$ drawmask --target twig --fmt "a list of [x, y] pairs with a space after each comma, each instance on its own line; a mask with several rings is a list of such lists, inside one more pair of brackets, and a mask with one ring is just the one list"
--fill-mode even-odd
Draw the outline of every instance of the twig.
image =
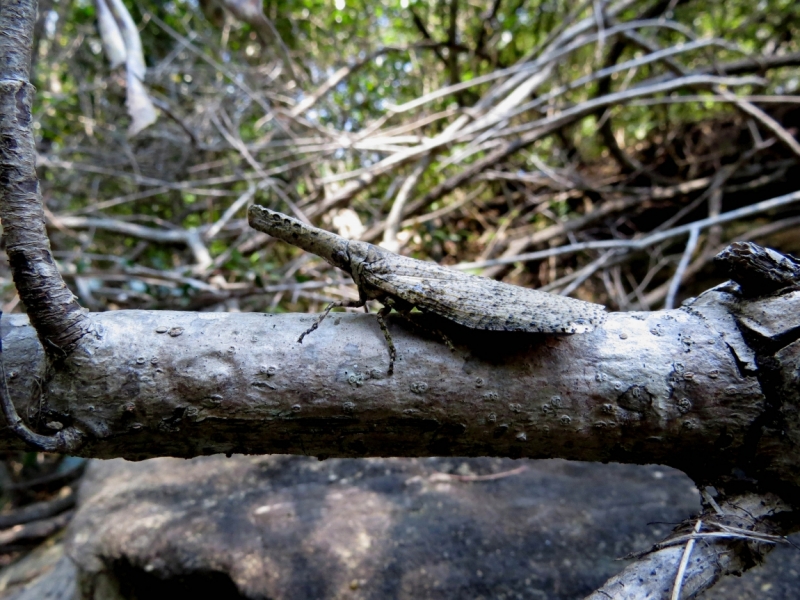
[[[680, 593], [687, 565], [695, 544], [695, 539], [694, 537], [688, 541], [680, 562], [674, 583], [671, 596], [671, 600], [680, 600]], [[694, 533], [696, 534], [700, 531], [702, 524], [702, 520], [698, 519], [694, 528]]]
[[634, 100], [628, 104], [634, 106], [651, 106], [663, 104], [673, 104], [699, 102], [735, 103], [739, 101], [745, 101], [751, 103], [782, 104], [800, 104], [800, 96], [778, 95], [751, 95], [735, 96], [734, 99], [727, 97], [709, 93], [710, 94], [700, 94], [660, 97]]
[[526, 471], [528, 467], [525, 464], [520, 467], [497, 473], [482, 475], [466, 475], [452, 474], [437, 472], [429, 476], [428, 480], [432, 482], [447, 481], [474, 482], [489, 481], [493, 481], [520, 474]]
[[266, 185], [263, 181], [257, 186], [251, 184], [248, 189], [235, 200], [215, 223], [205, 231], [202, 237], [206, 240], [212, 240], [222, 229], [233, 216], [246, 204], [252, 199], [258, 189]]
[[421, 43], [409, 47], [393, 46], [386, 46], [378, 49], [370, 53], [361, 60], [353, 64], [340, 68], [313, 92], [304, 97], [289, 113], [291, 117], [296, 117], [305, 112], [313, 106], [324, 96], [346, 78], [355, 73], [367, 64], [378, 57], [391, 52], [407, 52], [410, 50], [418, 48], [430, 48], [432, 45], [428, 43]]
[[719, 87], [715, 87], [716, 93], [728, 99], [736, 104], [738, 108], [755, 119], [774, 134], [779, 139], [800, 159], [800, 143], [778, 122], [759, 108], [750, 102], [740, 99], [727, 90]]
[[551, 126], [556, 124], [561, 125], [580, 117], [596, 112], [598, 109], [620, 104], [639, 97], [668, 92], [683, 88], [700, 87], [719, 85], [732, 86], [759, 85], [765, 84], [764, 79], [757, 77], [722, 77], [703, 75], [688, 75], [684, 77], [677, 77], [667, 81], [644, 84], [625, 90], [604, 95], [594, 99], [583, 102], [575, 106], [561, 111], [555, 115], [525, 123], [502, 131], [502, 136], [509, 136]]
[[416, 186], [422, 175], [429, 165], [431, 160], [430, 154], [420, 160], [409, 175], [405, 179], [398, 192], [389, 214], [386, 219], [383, 239], [381, 245], [391, 251], [396, 253], [399, 249], [399, 245], [397, 241], [397, 234], [399, 230], [404, 207], [411, 193]]
[[[800, 225], [800, 216], [786, 218], [746, 231], [719, 245], [715, 248], [710, 248], [689, 265], [686, 271], [686, 276], [690, 277], [696, 274], [706, 265], [710, 262], [714, 255], [721, 251], [730, 243], [736, 241], [750, 241], [765, 238], [777, 233]], [[643, 306], [651, 306], [660, 302], [666, 297], [668, 286], [666, 282], [647, 293]]]
[[463, 197], [441, 208], [423, 215], [404, 220], [401, 224], [401, 227], [412, 227], [437, 219], [441, 218], [449, 214], [470, 203], [482, 194], [486, 189], [485, 184], [481, 183], [473, 190], [468, 194], [464, 194]]
[[68, 511], [53, 517], [14, 527], [0, 532], [0, 552], [4, 551], [6, 547], [23, 543], [30, 543], [37, 542], [52, 535], [65, 527], [72, 518], [74, 511]]
[[198, 265], [204, 268], [213, 263], [208, 251], [201, 239], [200, 231], [195, 228], [184, 230], [160, 230], [132, 223], [111, 219], [76, 216], [65, 216], [61, 217], [52, 215], [51, 222], [55, 225], [71, 228], [85, 228], [94, 227], [146, 240], [167, 243], [182, 243], [188, 246], [192, 252]]
[[695, 227], [690, 230], [690, 235], [679, 263], [670, 284], [664, 307], [667, 311], [673, 309], [676, 296], [687, 267], [696, 248], [699, 235], [699, 228]]
[[272, 114], [272, 110], [265, 101], [262, 94], [257, 94], [237, 76], [222, 65], [208, 56], [202, 51], [194, 46], [186, 37], [180, 34], [152, 12], [147, 10], [140, 6], [141, 14], [145, 14], [165, 32], [171, 37], [181, 44], [189, 51], [208, 64], [220, 73], [224, 75], [231, 83], [243, 91], [251, 100], [257, 104], [264, 110], [266, 114]]
[[569, 284], [558, 292], [561, 295], [568, 295], [594, 274], [598, 270], [606, 265], [619, 252], [612, 250], [603, 254], [599, 258], [571, 274], [542, 287], [542, 291], [549, 291], [567, 283]]
[[67, 495], [44, 501], [34, 503], [12, 510], [11, 512], [0, 514], [0, 529], [6, 529], [18, 525], [40, 520], [54, 516], [71, 508], [75, 505], [77, 496], [75, 492], [70, 490]]

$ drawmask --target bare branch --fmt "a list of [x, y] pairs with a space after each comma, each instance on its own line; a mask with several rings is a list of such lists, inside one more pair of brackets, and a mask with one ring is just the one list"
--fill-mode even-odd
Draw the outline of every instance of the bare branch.
[[689, 230], [689, 238], [675, 273], [671, 282], [665, 303], [665, 309], [670, 309], [674, 308], [675, 299], [679, 288], [686, 270], [697, 245], [700, 229], [696, 227]]

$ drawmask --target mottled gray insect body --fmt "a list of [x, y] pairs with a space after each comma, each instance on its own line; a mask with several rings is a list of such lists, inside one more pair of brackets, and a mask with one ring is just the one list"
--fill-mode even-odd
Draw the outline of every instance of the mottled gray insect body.
[[460, 324], [474, 329], [549, 333], [586, 333], [605, 321], [605, 308], [599, 305], [508, 284], [491, 279], [470, 275], [439, 265], [397, 255], [363, 242], [349, 242], [355, 244], [370, 246], [363, 261], [351, 261], [352, 273], [360, 279], [357, 284], [368, 292], [368, 297], [380, 300], [382, 295], [400, 299], [411, 305], [437, 314]]
[[378, 300], [386, 305], [378, 316], [394, 359], [394, 348], [382, 318], [394, 307], [404, 311], [414, 307], [442, 316], [470, 328], [486, 330], [572, 334], [589, 332], [606, 320], [605, 306], [507, 284], [491, 279], [469, 275], [436, 264], [398, 255], [366, 242], [351, 241], [326, 231], [305, 224], [293, 218], [259, 206], [252, 206], [248, 214], [250, 226], [315, 254], [351, 274], [359, 291], [360, 301], [351, 305], [359, 306], [370, 300]]

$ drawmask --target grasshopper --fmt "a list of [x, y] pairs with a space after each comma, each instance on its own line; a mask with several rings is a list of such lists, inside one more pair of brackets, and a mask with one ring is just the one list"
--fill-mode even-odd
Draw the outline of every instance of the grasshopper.
[[393, 374], [396, 351], [384, 319], [394, 309], [405, 316], [413, 308], [438, 315], [470, 328], [482, 330], [568, 334], [589, 332], [605, 321], [606, 315], [604, 306], [467, 274], [432, 263], [398, 255], [367, 242], [350, 240], [324, 230], [310, 226], [296, 219], [254, 204], [248, 211], [249, 224], [254, 228], [317, 255], [351, 275], [359, 291], [359, 300], [352, 302], [331, 302], [314, 325], [301, 335], [298, 342], [315, 330], [334, 307], [365, 307], [367, 301], [376, 300], [383, 304], [377, 319], [389, 347], [390, 359], [388, 374]]

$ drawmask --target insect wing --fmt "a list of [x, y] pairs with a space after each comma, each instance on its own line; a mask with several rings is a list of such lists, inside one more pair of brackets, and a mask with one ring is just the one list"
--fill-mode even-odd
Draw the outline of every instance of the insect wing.
[[552, 333], [582, 333], [590, 331], [606, 320], [605, 308], [600, 305], [508, 284], [491, 279], [466, 274], [435, 264], [395, 255], [373, 262], [363, 275], [369, 284], [420, 308], [442, 316], [462, 325], [476, 329]]

